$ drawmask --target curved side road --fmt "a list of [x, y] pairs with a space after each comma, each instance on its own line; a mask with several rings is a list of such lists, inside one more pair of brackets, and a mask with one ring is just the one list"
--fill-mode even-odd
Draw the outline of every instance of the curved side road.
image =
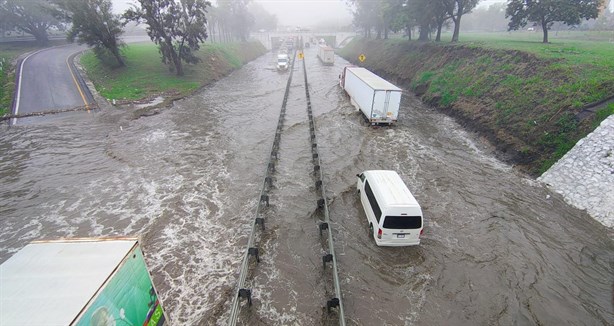
[[[17, 70], [16, 93], [12, 112], [14, 116], [29, 115], [45, 112], [55, 112], [82, 107], [88, 108], [95, 104], [93, 97], [75, 66], [73, 60], [76, 55], [88, 47], [76, 45], [67, 45], [40, 50], [29, 55], [21, 61]], [[10, 124], [15, 124], [18, 120], [14, 118]]]

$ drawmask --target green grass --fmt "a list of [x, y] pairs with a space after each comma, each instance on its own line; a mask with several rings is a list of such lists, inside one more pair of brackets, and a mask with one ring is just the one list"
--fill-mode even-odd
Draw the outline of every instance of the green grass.
[[[114, 69], [104, 65], [90, 52], [82, 56], [81, 62], [86, 68], [89, 78], [93, 81], [101, 95], [108, 99], [129, 100], [136, 100], [163, 93], [171, 93], [177, 96], [183, 96], [227, 73], [231, 70], [240, 67], [243, 63], [252, 59], [266, 51], [259, 43], [235, 44], [204, 44], [196, 54], [205, 61], [197, 65], [184, 65], [185, 75], [179, 78], [169, 71], [167, 66], [162, 64], [160, 55], [155, 45], [149, 44], [133, 44], [124, 49], [123, 53], [126, 59], [127, 67]], [[15, 87], [14, 82], [14, 68], [11, 63], [22, 54], [42, 48], [32, 42], [9, 42], [0, 44], [0, 59], [5, 59], [5, 66], [0, 72], [0, 116], [8, 113]], [[55, 41], [50, 45], [56, 45], [66, 43], [63, 41]]]
[[121, 68], [111, 68], [100, 62], [92, 52], [82, 55], [81, 62], [100, 94], [107, 99], [130, 100], [141, 99], [150, 94], [173, 91], [183, 93], [189, 92], [199, 87], [198, 79], [192, 68], [186, 65], [186, 73], [184, 77], [177, 77], [174, 73], [169, 71], [168, 67], [162, 63], [157, 48], [151, 44], [131, 44], [124, 49], [123, 54], [125, 58], [126, 66]]
[[93, 81], [98, 92], [107, 99], [126, 100], [137, 100], [160, 94], [172, 94], [176, 96], [184, 96], [234, 69], [240, 67], [244, 62], [241, 51], [251, 52], [252, 58], [264, 52], [264, 48], [248, 44], [205, 44], [196, 53], [203, 61], [195, 65], [183, 64], [184, 76], [178, 76], [173, 72], [169, 71], [168, 66], [163, 64], [157, 48], [154, 44], [143, 44], [132, 44], [123, 49], [126, 66], [119, 68], [110, 67], [100, 62], [93, 53], [89, 52], [82, 56], [81, 61], [87, 72], [89, 79]]
[[[517, 33], [489, 33], [477, 34], [465, 33], [460, 44], [471, 47], [499, 50], [515, 50], [533, 54], [544, 61], [542, 67], [537, 67], [534, 76], [528, 76], [509, 74], [500, 82], [506, 92], [513, 95], [506, 101], [498, 103], [497, 123], [500, 127], [513, 128], [516, 121], [524, 120], [521, 126], [517, 128], [517, 133], [527, 137], [537, 129], [536, 125], [556, 121], [552, 127], [542, 133], [536, 142], [543, 148], [552, 148], [552, 154], [539, 165], [538, 174], [545, 171], [575, 145], [575, 143], [593, 129], [608, 116], [614, 114], [613, 104], [597, 112], [589, 126], [582, 128], [573, 117], [573, 113], [592, 103], [614, 96], [614, 32], [551, 32], [548, 44], [541, 43], [541, 33], [515, 32]], [[508, 62], [501, 69], [510, 72], [512, 68]], [[536, 113], [525, 108], [535, 108], [544, 107]], [[566, 79], [563, 83], [553, 77]], [[467, 91], [462, 95], [471, 96], [471, 92]], [[488, 85], [480, 85], [483, 90]], [[475, 62], [480, 64], [481, 58]]]
[[14, 86], [9, 87], [8, 82], [9, 79], [8, 74], [10, 61], [6, 60], [4, 56], [0, 56], [0, 60], [3, 64], [2, 68], [0, 68], [0, 116], [4, 115], [7, 112], [10, 105], [10, 98], [9, 93], [13, 90]]
[[214, 55], [215, 52], [218, 51], [224, 54], [225, 57], [233, 68], [236, 69], [242, 66], [244, 64], [241, 60], [236, 54], [241, 51], [237, 44], [228, 44], [224, 45], [218, 44], [211, 44], [206, 47], [202, 50], [203, 52], [201, 57], [206, 57]]
[[596, 116], [595, 120], [593, 122], [593, 126], [592, 124], [593, 129], [597, 127], [609, 116], [614, 114], [614, 103], [612, 103], [608, 105], [608, 106], [597, 111], [595, 116]]
[[509, 33], [463, 33], [459, 44], [484, 48], [510, 50], [516, 50], [534, 54], [541, 58], [556, 59], [564, 59], [567, 64], [576, 65], [591, 65], [614, 70], [614, 62], [613, 58], [614, 48], [614, 32], [573, 32], [565, 31], [557, 34], [551, 31], [549, 35], [549, 39], [550, 43], [546, 44], [542, 43], [542, 33], [536, 33], [515, 32]]

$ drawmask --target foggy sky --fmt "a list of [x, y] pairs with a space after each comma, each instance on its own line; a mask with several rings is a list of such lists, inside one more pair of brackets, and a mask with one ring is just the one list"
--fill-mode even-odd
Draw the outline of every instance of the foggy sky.
[[[351, 24], [352, 17], [344, 0], [252, 0], [263, 6], [268, 12], [277, 16], [278, 20], [278, 25], [297, 27], [295, 26], [308, 27], [317, 25], [323, 22], [343, 26]], [[126, 9], [130, 8], [130, 4], [136, 2], [133, 0], [113, 0], [113, 11], [117, 13], [123, 13]], [[219, 2], [224, 0], [210, 1], [215, 5]]]
[[136, 1], [128, 0], [112, 0], [113, 8], [113, 12], [120, 14], [124, 12], [126, 10], [130, 8], [130, 4], [136, 3]]
[[279, 25], [308, 27], [317, 25], [321, 23], [333, 23], [339, 26], [346, 26], [351, 24], [352, 18], [349, 8], [344, 0], [255, 0], [254, 2], [258, 3], [264, 7], [268, 12], [277, 16]]
[[[285, 26], [292, 26], [311, 27], [322, 23], [333, 24], [339, 26], [346, 26], [350, 24], [352, 20], [352, 16], [346, 4], [346, 0], [251, 0], [260, 4], [270, 13], [278, 16], [278, 25]], [[121, 13], [130, 7], [130, 4], [136, 2], [133, 0], [113, 0], [113, 8], [116, 13]], [[499, 2], [506, 2], [506, 0], [481, 0], [479, 6], [482, 7], [487, 7], [492, 4]], [[614, 1], [610, 2], [610, 10], [614, 10]], [[210, 0], [214, 5], [223, 0]]]

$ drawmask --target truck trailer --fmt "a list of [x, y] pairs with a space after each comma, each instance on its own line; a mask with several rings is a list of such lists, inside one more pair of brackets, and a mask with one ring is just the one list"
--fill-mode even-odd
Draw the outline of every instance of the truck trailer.
[[351, 104], [361, 111], [365, 118], [371, 125], [384, 124], [390, 125], [397, 122], [402, 90], [396, 86], [366, 69], [361, 67], [345, 67], [340, 76], [340, 85], [350, 97]]
[[160, 326], [168, 323], [145, 263], [138, 240], [134, 238], [110, 239], [97, 238], [31, 242], [0, 266], [0, 326], [41, 325], [137, 325]]
[[283, 39], [281, 37], [277, 37], [273, 36], [270, 38], [271, 42], [271, 47], [274, 51], [275, 50], [281, 47], [283, 43]]
[[288, 70], [289, 64], [290, 64], [288, 55], [284, 53], [280, 53], [282, 54], [278, 54], [277, 59], [277, 70], [280, 71], [284, 71]]
[[333, 65], [334, 63], [334, 49], [326, 45], [319, 45], [317, 57], [320, 59], [323, 64], [328, 65]]

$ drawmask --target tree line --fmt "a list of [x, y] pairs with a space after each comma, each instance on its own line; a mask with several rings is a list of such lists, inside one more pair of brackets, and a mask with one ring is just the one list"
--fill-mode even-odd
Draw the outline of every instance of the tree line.
[[110, 57], [118, 67], [126, 65], [120, 51], [124, 45], [120, 38], [126, 25], [131, 22], [148, 25], [146, 31], [152, 41], [157, 44], [164, 64], [168, 65], [169, 69], [179, 75], [183, 75], [183, 63], [194, 64], [201, 60], [195, 55], [212, 30], [218, 37], [218, 41], [247, 41], [250, 29], [257, 24], [264, 26], [276, 25], [276, 17], [269, 14], [255, 4], [252, 9], [259, 13], [258, 19], [248, 11], [249, 0], [222, 0], [216, 8], [208, 0], [136, 0], [136, 4], [122, 14], [114, 14], [111, 0], [0, 0], [0, 31], [18, 31], [32, 35], [40, 45], [46, 45], [49, 41], [49, 30], [54, 29], [67, 32], [67, 40], [89, 45], [101, 61], [108, 62]]
[[[453, 32], [451, 42], [458, 42], [462, 17], [472, 11], [481, 0], [382, 0], [378, 1], [366, 0], [347, 0], [353, 11], [353, 24], [361, 29], [365, 37], [388, 38], [388, 32], [405, 32], [410, 41], [413, 37], [413, 33], [417, 28], [418, 40], [423, 41], [431, 40], [434, 32], [434, 40], [440, 42], [443, 28], [451, 27]], [[597, 17], [604, 4], [604, 0], [508, 0], [505, 12], [505, 18], [509, 18], [508, 30], [517, 30], [524, 27], [529, 23], [541, 26], [543, 33], [543, 42], [548, 44], [548, 30], [557, 22], [572, 26], [580, 24], [583, 19], [592, 19]]]
[[[95, 54], [103, 61], [110, 57], [120, 66], [126, 65], [120, 53], [123, 45], [120, 38], [128, 21], [146, 24], [149, 37], [158, 45], [164, 63], [179, 76], [183, 74], [183, 63], [196, 63], [200, 60], [195, 53], [212, 32], [221, 41], [239, 40], [244, 42], [249, 36], [250, 30], [256, 26], [270, 29], [276, 26], [276, 17], [267, 13], [263, 8], [249, 0], [221, 0], [216, 8], [208, 0], [134, 0], [138, 3], [121, 15], [113, 13], [111, 0], [0, 0], [0, 29], [7, 31], [17, 30], [32, 35], [41, 44], [48, 43], [48, 31], [52, 28], [68, 32], [68, 39], [93, 47]], [[411, 40], [414, 29], [418, 30], [418, 40], [430, 40], [434, 31], [436, 41], [441, 41], [442, 30], [453, 24], [452, 42], [458, 42], [462, 17], [474, 9], [481, 0], [347, 0], [354, 13], [354, 25], [362, 29], [366, 37], [387, 38], [389, 32], [405, 31]], [[531, 23], [541, 26], [544, 35], [543, 42], [548, 43], [548, 31], [554, 23], [559, 22], [569, 25], [577, 25], [584, 19], [596, 18], [604, 0], [508, 0], [506, 10], [509, 30], [519, 29]]]

